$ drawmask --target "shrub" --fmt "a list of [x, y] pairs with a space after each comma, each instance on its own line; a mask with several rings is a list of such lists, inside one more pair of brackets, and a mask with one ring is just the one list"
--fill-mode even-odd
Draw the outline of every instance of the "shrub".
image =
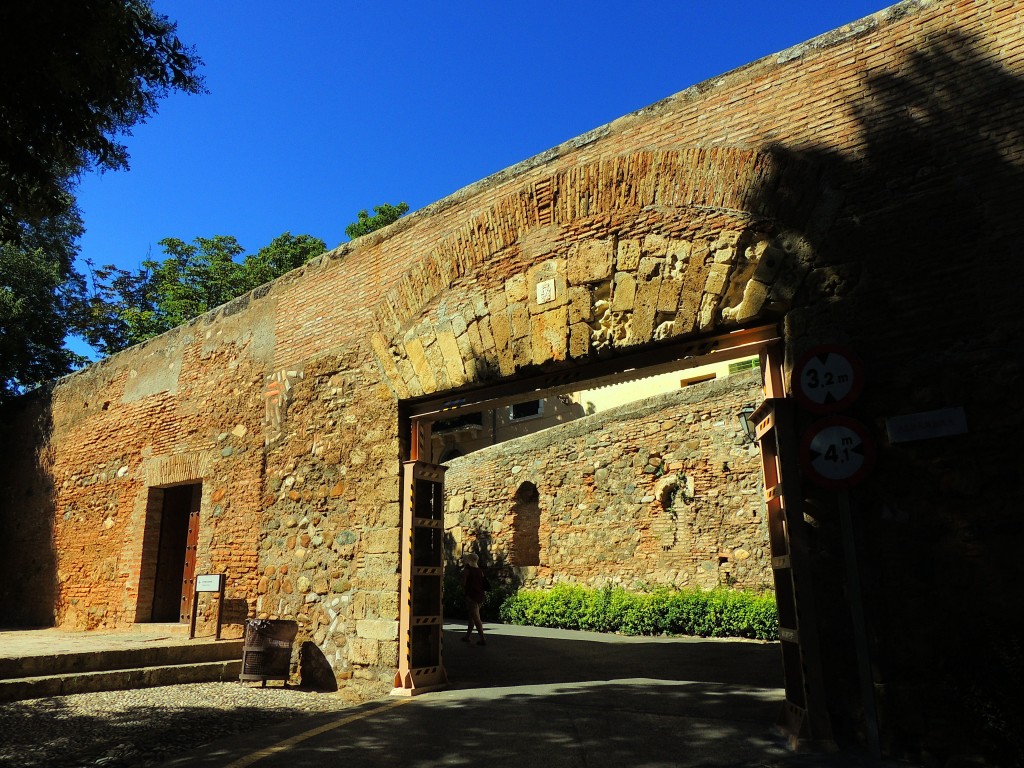
[[687, 635], [711, 637], [742, 637], [766, 640], [778, 638], [778, 620], [774, 594], [722, 589], [711, 590], [659, 588], [647, 593], [635, 593], [611, 586], [595, 589], [572, 585], [559, 585], [546, 590], [520, 590], [508, 596], [500, 606], [500, 617], [505, 623], [568, 629], [621, 633], [632, 635]]
[[616, 625], [613, 614], [613, 588], [609, 585], [601, 589], [595, 590], [585, 590], [587, 596], [582, 609], [577, 618], [578, 629], [589, 631], [602, 632], [614, 631]]

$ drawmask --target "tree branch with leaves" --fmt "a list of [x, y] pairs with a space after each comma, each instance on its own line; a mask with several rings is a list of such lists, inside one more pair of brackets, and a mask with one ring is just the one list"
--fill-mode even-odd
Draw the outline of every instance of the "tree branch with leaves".
[[345, 232], [351, 240], [382, 228], [396, 221], [409, 210], [409, 205], [403, 201], [396, 206], [386, 203], [374, 207], [374, 216], [369, 215], [366, 210], [359, 211], [357, 215], [357, 221], [347, 225]]

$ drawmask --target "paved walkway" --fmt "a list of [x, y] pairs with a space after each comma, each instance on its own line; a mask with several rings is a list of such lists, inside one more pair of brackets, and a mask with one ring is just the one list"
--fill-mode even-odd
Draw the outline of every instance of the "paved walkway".
[[[0, 658], [19, 658], [70, 653], [87, 653], [143, 647], [180, 645], [188, 642], [187, 629], [178, 624], [148, 624], [134, 626], [130, 631], [105, 631], [75, 632], [53, 628], [25, 629], [0, 628]], [[214, 641], [210, 638], [196, 638], [197, 641]]]
[[491, 627], [486, 648], [460, 642], [459, 629], [450, 625], [445, 633], [446, 662], [452, 685], [449, 689], [410, 698], [395, 697], [362, 705], [337, 715], [307, 718], [203, 747], [165, 764], [166, 768], [190, 766], [293, 768], [332, 765], [378, 768], [486, 765], [490, 768], [530, 766], [588, 768], [690, 768], [718, 766], [766, 768], [878, 766], [874, 762], [851, 755], [794, 755], [772, 728], [783, 702], [779, 646], [742, 640], [640, 638], [506, 626]]
[[[389, 768], [485, 765], [491, 768], [530, 766], [588, 768], [639, 766], [646, 768], [849, 768], [881, 765], [858, 754], [793, 754], [772, 727], [784, 702], [779, 646], [751, 641], [686, 638], [645, 638], [491, 625], [486, 647], [460, 642], [461, 629], [451, 624], [445, 631], [446, 665], [452, 685], [447, 689], [411, 698], [391, 697], [329, 713], [297, 717], [200, 747], [164, 763], [166, 767], [294, 768], [331, 765]], [[155, 625], [128, 632], [67, 633], [56, 630], [0, 631], [0, 658], [181, 643], [175, 628]], [[155, 727], [152, 735], [137, 733], [136, 738], [162, 738]], [[218, 719], [216, 708], [209, 708], [206, 716]]]

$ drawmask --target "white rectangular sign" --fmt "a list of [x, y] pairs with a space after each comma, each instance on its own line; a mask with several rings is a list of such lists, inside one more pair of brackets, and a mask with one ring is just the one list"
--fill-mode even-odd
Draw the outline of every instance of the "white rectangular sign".
[[220, 592], [223, 578], [222, 574], [206, 574], [196, 576], [195, 585], [195, 592]]
[[890, 418], [886, 419], [886, 429], [890, 443], [905, 442], [924, 439], [962, 434], [967, 432], [966, 416], [963, 407], [955, 407]]
[[549, 279], [538, 283], [536, 287], [537, 304], [544, 304], [555, 300], [555, 283], [554, 279]]

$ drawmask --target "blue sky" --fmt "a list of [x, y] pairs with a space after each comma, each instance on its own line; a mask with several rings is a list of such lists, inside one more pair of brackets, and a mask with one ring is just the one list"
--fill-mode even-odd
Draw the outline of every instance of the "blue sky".
[[127, 137], [131, 171], [83, 176], [77, 194], [87, 230], [80, 243], [81, 257], [133, 269], [149, 254], [161, 258], [159, 239], [233, 235], [252, 253], [283, 232], [317, 235], [331, 248], [345, 241], [344, 229], [361, 209], [404, 200], [415, 210], [533, 155], [705, 80], [885, 8], [882, 2], [802, 0], [699, 2], [692, 0], [453, 2], [399, 0], [375, 4], [317, 1], [284, 3], [261, 0], [155, 0], [155, 8], [178, 22], [179, 37], [198, 49], [209, 94], [172, 96], [162, 102], [158, 113]]

